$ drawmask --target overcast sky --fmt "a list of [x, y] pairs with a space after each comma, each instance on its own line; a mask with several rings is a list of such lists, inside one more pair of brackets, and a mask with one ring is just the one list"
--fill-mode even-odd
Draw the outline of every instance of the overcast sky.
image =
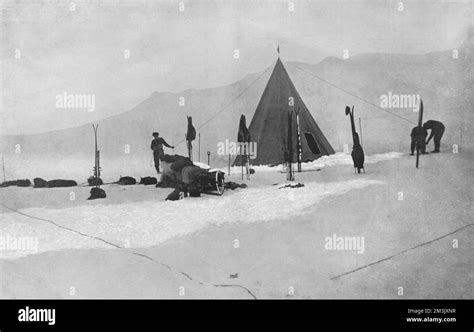
[[[370, 52], [399, 53], [423, 53], [454, 48], [462, 42], [472, 19], [472, 1], [456, 2], [429, 1], [423, 2], [403, 1], [403, 11], [398, 1], [294, 1], [294, 12], [287, 1], [184, 1], [184, 10], [180, 11], [180, 1], [108, 1], [91, 2], [77, 1], [73, 12], [69, 1], [46, 4], [32, 1], [17, 3], [7, 1], [3, 3], [1, 20], [2, 96], [0, 127], [2, 133], [24, 133], [39, 132], [79, 125], [98, 117], [105, 117], [128, 110], [147, 97], [154, 91], [180, 91], [190, 88], [204, 88], [228, 84], [269, 66], [276, 60], [276, 48], [279, 43], [283, 61], [318, 62], [328, 55], [341, 57], [346, 48], [351, 55]], [[96, 98], [96, 112], [79, 111], [72, 113], [55, 109], [55, 96], [64, 92], [75, 94], [94, 94]], [[239, 51], [239, 59], [234, 59], [234, 49]], [[127, 49], [131, 58], [124, 58]]]

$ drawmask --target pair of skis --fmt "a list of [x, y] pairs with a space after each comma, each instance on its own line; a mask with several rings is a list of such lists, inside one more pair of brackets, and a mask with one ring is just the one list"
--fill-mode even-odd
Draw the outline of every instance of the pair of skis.
[[[421, 134], [422, 130], [423, 112], [423, 103], [421, 99], [420, 101], [420, 107], [419, 111], [418, 124], [417, 129], [418, 127], [418, 133]], [[419, 168], [420, 147], [419, 142], [418, 141], [417, 143], [416, 141], [416, 168]]]
[[98, 183], [99, 183], [101, 169], [100, 164], [100, 152], [98, 149], [97, 134], [98, 128], [98, 124], [96, 125], [92, 124], [93, 127], [95, 139], [95, 164], [93, 169], [95, 182], [96, 183], [95, 186], [98, 187], [99, 187]]
[[[287, 181], [294, 181], [293, 158], [293, 111], [290, 110], [288, 113], [288, 135], [286, 151], [287, 155]], [[297, 171], [302, 173], [302, 161], [301, 163], [302, 155], [302, 148], [300, 127], [299, 118], [299, 109], [295, 111], [296, 121], [296, 140], [297, 138], [296, 146], [297, 152], [296, 150], [297, 162]]]
[[[240, 118], [238, 135], [237, 136], [237, 141], [241, 144], [239, 149], [241, 166], [241, 170], [242, 182], [244, 178], [244, 168], [242, 154], [242, 144], [244, 148], [245, 166], [246, 170], [247, 180], [250, 180], [250, 176], [249, 155], [247, 149], [250, 143], [251, 139], [250, 132], [246, 125], [246, 118], [243, 113]], [[229, 175], [230, 173], [230, 166], [229, 168]], [[230, 164], [230, 158], [229, 160], [229, 166]]]

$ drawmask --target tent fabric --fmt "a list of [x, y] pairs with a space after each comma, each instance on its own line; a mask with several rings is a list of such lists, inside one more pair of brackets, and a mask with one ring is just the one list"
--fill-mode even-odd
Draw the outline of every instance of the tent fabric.
[[[310, 113], [296, 89], [280, 59], [278, 59], [260, 100], [249, 127], [252, 142], [257, 142], [257, 157], [249, 160], [252, 165], [277, 165], [285, 162], [285, 151], [288, 147], [289, 112], [295, 112], [291, 118], [292, 134], [292, 161], [297, 162], [297, 133], [296, 112], [298, 112], [302, 152], [300, 161], [305, 162], [315, 160], [324, 155], [334, 154], [335, 152]], [[239, 155], [233, 164], [241, 165]], [[293, 98], [294, 106], [290, 106], [290, 98]]]

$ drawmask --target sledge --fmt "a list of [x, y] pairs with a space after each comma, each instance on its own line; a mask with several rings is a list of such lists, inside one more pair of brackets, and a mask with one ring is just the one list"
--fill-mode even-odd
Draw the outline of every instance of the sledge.
[[204, 193], [211, 193], [215, 191], [220, 196], [224, 194], [226, 188], [225, 187], [224, 172], [218, 170], [209, 172], [206, 176], [200, 177], [198, 180], [198, 186], [200, 187], [200, 191]]
[[189, 192], [190, 196], [198, 197], [200, 193], [222, 195], [225, 190], [225, 180], [224, 175], [225, 173], [219, 170], [214, 170], [202, 168], [193, 164], [190, 159], [183, 156], [176, 155], [172, 156], [166, 154], [162, 160], [163, 173], [159, 183], [158, 182], [157, 187], [171, 187], [179, 189], [185, 193]]

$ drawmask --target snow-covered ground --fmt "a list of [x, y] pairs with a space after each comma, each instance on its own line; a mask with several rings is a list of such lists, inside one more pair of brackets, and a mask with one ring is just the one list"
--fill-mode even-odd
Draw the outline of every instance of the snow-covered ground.
[[[302, 163], [302, 170], [305, 171], [311, 170], [315, 170], [330, 166], [341, 165], [354, 165], [350, 154], [342, 152], [338, 152], [333, 155], [328, 156], [324, 156], [314, 161], [310, 162]], [[399, 152], [389, 152], [387, 153], [370, 155], [365, 157], [365, 164], [371, 164], [376, 163], [381, 161], [385, 161], [397, 158], [400, 158], [403, 154]], [[281, 171], [285, 171], [286, 169], [284, 164], [273, 167], [267, 166], [253, 166], [251, 167], [257, 171], [255, 172], [269, 171], [271, 172], [277, 170]], [[240, 167], [233, 166], [231, 172], [235, 173], [241, 172]], [[221, 170], [226, 171], [223, 167]]]
[[[27, 191], [34, 194], [58, 196], [54, 207], [33, 207], [21, 209], [21, 212], [27, 215], [52, 221], [61, 225], [93, 236], [97, 236], [123, 247], [147, 247], [159, 244], [173, 237], [200, 231], [211, 225], [217, 226], [226, 223], [239, 223], [269, 221], [279, 218], [292, 218], [305, 213], [309, 207], [326, 198], [343, 194], [351, 190], [361, 189], [367, 186], [384, 184], [380, 181], [362, 178], [325, 183], [307, 182], [303, 188], [293, 189], [281, 189], [277, 186], [262, 186], [258, 179], [260, 172], [273, 172], [273, 179], [284, 180], [284, 175], [278, 174], [282, 167], [256, 166], [255, 187], [228, 193], [222, 197], [212, 196], [198, 199], [192, 198], [175, 202], [150, 200], [109, 204], [110, 198], [99, 202], [92, 210], [90, 204], [68, 207], [61, 206], [76, 188], [58, 190], [25, 188], [5, 188], [4, 191], [14, 191], [21, 194], [17, 198], [26, 199], [21, 193]], [[13, 259], [27, 255], [55, 250], [89, 248], [105, 248], [110, 247], [103, 242], [86, 239], [82, 236], [41, 221], [32, 222], [32, 218], [13, 212], [6, 212], [2, 214], [3, 221], [0, 230], [0, 239], [10, 239], [10, 243], [16, 238], [34, 238], [37, 243], [34, 247], [21, 250], [0, 250], [0, 259]], [[303, 164], [303, 170], [313, 170], [336, 165], [352, 165], [351, 155], [340, 153], [329, 156], [325, 156], [315, 161]], [[393, 152], [366, 157], [368, 164], [399, 158], [402, 153]], [[243, 211], [251, 211], [251, 218], [243, 218]], [[136, 194], [132, 191], [122, 192], [122, 196], [132, 196]], [[231, 172], [238, 175], [241, 171], [239, 167], [233, 167]], [[120, 186], [112, 186], [110, 190], [120, 190]], [[148, 187], [147, 189], [156, 191], [160, 189]], [[34, 200], [35, 196], [30, 196], [28, 200]], [[199, 163], [204, 169], [207, 164]], [[63, 207], [60, 212], [57, 207]]]
[[[421, 169], [414, 169], [414, 157], [392, 152], [367, 157], [367, 174], [354, 174], [349, 155], [338, 154], [304, 165], [303, 169], [320, 171], [295, 173], [296, 181], [305, 184], [299, 188], [280, 188], [286, 177], [279, 168], [256, 167], [247, 188], [226, 191], [223, 196], [205, 195], [173, 202], [163, 200], [171, 190], [146, 186], [104, 186], [108, 196], [105, 200], [87, 201], [89, 187], [44, 189], [24, 188], [1, 188], [0, 193], [1, 204], [19, 210], [22, 215], [1, 207], [0, 239], [37, 238], [37, 247], [32, 250], [0, 250], [0, 266], [3, 282], [0, 286], [0, 297], [68, 297], [66, 290], [73, 284], [82, 289], [80, 297], [176, 297], [179, 285], [185, 284], [189, 297], [246, 297], [240, 290], [217, 290], [203, 287], [130, 254], [132, 251], [146, 254], [207, 283], [228, 282], [228, 274], [239, 272], [239, 279], [231, 282], [244, 285], [261, 298], [275, 298], [288, 297], [288, 287], [296, 288], [295, 298], [361, 297], [378, 298], [397, 297], [397, 287], [403, 284], [409, 297], [474, 297], [468, 286], [473, 283], [472, 234], [472, 159], [470, 155], [445, 153], [421, 157]], [[331, 236], [365, 237], [365, 252], [326, 250], [324, 241]], [[409, 252], [334, 281], [332, 277], [404, 251]], [[240, 183], [240, 168], [233, 168], [229, 180]], [[129, 271], [139, 271], [140, 283], [134, 283]], [[411, 250], [421, 244], [441, 237], [430, 244]], [[83, 235], [61, 228], [57, 225], [80, 231]], [[124, 248], [119, 249], [105, 243], [99, 238]], [[447, 237], [442, 237], [463, 227], [467, 227]], [[453, 248], [453, 240], [459, 241], [459, 248]], [[76, 200], [69, 199], [72, 191]], [[236, 239], [241, 245], [235, 249]]]
[[[86, 183], [88, 177], [92, 175], [93, 160], [69, 157], [63, 157], [52, 160], [47, 160], [40, 158], [20, 154], [12, 158], [5, 160], [5, 167], [7, 180], [27, 178], [31, 180], [37, 177], [47, 180], [58, 179], [70, 179], [75, 180], [78, 184]], [[134, 177], [139, 181], [140, 177], [151, 176], [156, 176], [156, 172], [154, 166], [152, 157], [139, 159], [131, 156], [125, 156], [115, 160], [110, 160], [104, 157], [101, 158], [102, 176], [103, 180], [107, 183], [117, 181], [120, 176], [130, 176]], [[350, 154], [338, 152], [330, 156], [324, 156], [315, 161], [302, 164], [304, 170], [311, 170], [328, 166], [339, 165], [349, 165], [353, 163]], [[390, 152], [386, 153], [366, 156], [366, 164], [370, 164], [395, 158], [399, 158], [402, 154], [398, 152]], [[272, 167], [264, 166], [252, 166], [257, 172], [268, 171], [283, 170], [283, 166]], [[241, 168], [236, 166], [231, 168], [231, 174], [241, 174]], [[200, 167], [207, 168], [208, 166], [203, 162], [196, 162]], [[228, 167], [218, 167], [222, 170], [227, 173]]]
[[[219, 226], [225, 223], [243, 223], [269, 221], [279, 218], [290, 219], [308, 212], [307, 208], [326, 198], [343, 194], [351, 190], [363, 189], [368, 186], [384, 184], [380, 181], [363, 179], [350, 180], [320, 184], [308, 183], [303, 188], [293, 189], [280, 189], [276, 186], [253, 188], [228, 193], [222, 197], [212, 196], [205, 199], [193, 198], [176, 201], [151, 201], [113, 205], [98, 205], [92, 208], [86, 205], [62, 209], [34, 208], [21, 209], [21, 212], [39, 218], [51, 220], [63, 226], [77, 230], [83, 233], [99, 237], [123, 247], [147, 247], [159, 244], [174, 237], [201, 231], [210, 226]], [[14, 213], [3, 213], [0, 237], [33, 237], [38, 239], [37, 253], [55, 250], [87, 248], [110, 248], [104, 242], [85, 240], [83, 236], [53, 226], [45, 222], [32, 220], [28, 217]], [[0, 259], [15, 258], [32, 253], [27, 250], [1, 250]], [[251, 216], [245, 216], [244, 211], [248, 212]]]

